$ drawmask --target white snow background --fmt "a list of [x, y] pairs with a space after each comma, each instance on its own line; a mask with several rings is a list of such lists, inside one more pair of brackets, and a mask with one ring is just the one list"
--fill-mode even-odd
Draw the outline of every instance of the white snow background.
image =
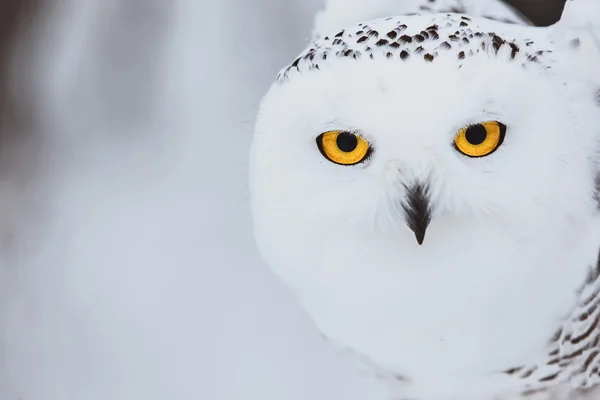
[[23, 154], [38, 170], [13, 209], [18, 228], [10, 248], [0, 254], [0, 400], [375, 400], [381, 398], [380, 387], [357, 377], [356, 371], [325, 342], [291, 296], [258, 257], [252, 237], [247, 184], [247, 155], [257, 103], [279, 70], [301, 50], [309, 34], [319, 0], [61, 0], [49, 8], [20, 58], [19, 83], [35, 103], [38, 127], [35, 150]]

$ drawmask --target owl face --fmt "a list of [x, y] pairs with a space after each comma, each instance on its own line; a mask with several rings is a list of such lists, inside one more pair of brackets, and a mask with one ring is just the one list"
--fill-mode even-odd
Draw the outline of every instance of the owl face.
[[[479, 39], [471, 32], [468, 47], [452, 46], [453, 51], [443, 52], [445, 41], [441, 30], [433, 44], [412, 43], [405, 56], [401, 46], [389, 57], [387, 48], [377, 49], [374, 42], [400, 25], [411, 27], [409, 18], [381, 28], [372, 42], [372, 58], [364, 48], [344, 49], [362, 53], [359, 58], [330, 57], [323, 62], [321, 53], [308, 50], [321, 63], [284, 70], [281, 82], [274, 84], [261, 103], [251, 155], [251, 190], [257, 240], [274, 264], [282, 264], [287, 256], [322, 252], [333, 238], [354, 233], [350, 247], [360, 247], [362, 240], [370, 235], [394, 236], [394, 246], [420, 251], [447, 245], [455, 234], [466, 228], [471, 234], [492, 228], [500, 236], [526, 240], [543, 232], [585, 220], [597, 207], [594, 199], [598, 132], [598, 107], [593, 100], [595, 88], [574, 81], [572, 76], [561, 75], [555, 58], [527, 63], [533, 57], [523, 51], [527, 44], [500, 38], [504, 44], [496, 48], [492, 34]], [[427, 26], [422, 23], [407, 34], [419, 35]], [[351, 33], [375, 28], [362, 25], [346, 31]], [[282, 243], [276, 250], [265, 243]], [[360, 41], [360, 33], [347, 40]]]

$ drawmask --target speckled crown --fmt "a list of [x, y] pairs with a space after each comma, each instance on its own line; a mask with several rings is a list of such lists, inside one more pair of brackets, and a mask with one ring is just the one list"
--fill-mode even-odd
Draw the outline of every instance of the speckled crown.
[[[426, 62], [434, 62], [438, 57], [449, 56], [462, 60], [480, 53], [497, 54], [506, 49], [509, 60], [520, 61], [525, 68], [530, 63], [542, 64], [549, 68], [550, 60], [544, 64], [544, 55], [553, 51], [546, 49], [540, 49], [532, 39], [507, 39], [494, 32], [483, 30], [479, 23], [464, 15], [448, 13], [438, 15], [389, 17], [359, 24], [352, 28], [344, 29], [332, 36], [326, 36], [315, 40], [289, 65], [280, 71], [277, 78], [280, 83], [287, 80], [291, 73], [318, 70], [321, 64], [334, 57], [343, 59], [356, 60], [363, 58], [372, 59], [389, 59], [395, 61], [405, 61], [417, 59]], [[483, 19], [483, 21], [501, 26], [499, 23]], [[430, 25], [422, 25], [428, 21]], [[414, 20], [414, 25], [408, 25]]]

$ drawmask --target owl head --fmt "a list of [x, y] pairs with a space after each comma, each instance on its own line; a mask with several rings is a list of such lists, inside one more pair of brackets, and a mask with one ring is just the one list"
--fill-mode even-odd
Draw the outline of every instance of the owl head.
[[299, 270], [323, 263], [329, 248], [343, 237], [349, 249], [364, 248], [365, 242], [394, 245], [399, 253], [424, 252], [448, 246], [461, 234], [477, 237], [489, 235], [526, 241], [553, 229], [565, 229], [587, 218], [597, 210], [598, 142], [600, 135], [600, 73], [594, 70], [600, 54], [594, 34], [574, 17], [548, 28], [518, 26], [456, 14], [439, 14], [384, 18], [361, 23], [320, 38], [310, 44], [290, 65], [283, 69], [261, 103], [251, 152], [250, 169], [251, 198], [256, 237], [261, 251], [271, 265]]

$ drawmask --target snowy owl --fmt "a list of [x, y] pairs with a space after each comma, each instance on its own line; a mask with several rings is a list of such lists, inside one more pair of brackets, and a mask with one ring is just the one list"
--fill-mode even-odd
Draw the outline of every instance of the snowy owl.
[[475, 400], [600, 398], [600, 152], [600, 0], [568, 0], [560, 21], [551, 27], [533, 27], [497, 0], [449, 1], [436, 0], [376, 1], [355, 14], [343, 12], [342, 2], [332, 2], [318, 15], [313, 40], [300, 55], [282, 70], [261, 103], [250, 156], [250, 184], [255, 236], [261, 255], [289, 287], [324, 335], [388, 382], [396, 400]]

